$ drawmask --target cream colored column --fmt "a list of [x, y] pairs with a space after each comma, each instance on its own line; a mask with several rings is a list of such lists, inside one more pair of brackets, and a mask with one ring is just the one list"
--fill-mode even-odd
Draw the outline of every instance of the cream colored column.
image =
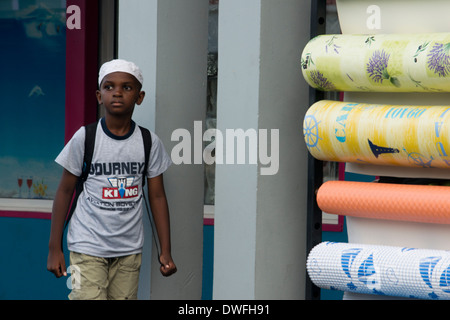
[[[307, 157], [307, 151], [303, 141], [302, 126], [303, 117], [308, 107], [308, 87], [301, 74], [300, 55], [309, 38], [310, 30], [310, 1], [288, 0], [225, 0], [220, 2], [219, 15], [218, 115], [217, 126], [222, 133], [240, 128], [248, 132], [267, 130], [269, 143], [277, 148], [278, 163], [277, 170], [267, 172], [268, 165], [264, 165], [259, 157], [257, 163], [233, 164], [225, 160], [232, 150], [224, 148], [224, 164], [216, 165], [215, 242], [214, 251], [214, 278], [213, 299], [303, 299], [305, 289]], [[271, 140], [271, 133], [278, 129], [279, 137]]]
[[[146, 94], [144, 104], [137, 107], [134, 116], [136, 122], [154, 130], [163, 142], [169, 155], [177, 142], [170, 141], [172, 134], [176, 129], [185, 128], [194, 136], [194, 121], [204, 121], [206, 110], [206, 85], [208, 26], [208, 0], [125, 0], [119, 2], [119, 57], [135, 61], [143, 70], [145, 78], [144, 87]], [[203, 165], [172, 165], [164, 175], [166, 192], [169, 202], [171, 217], [172, 245], [172, 255], [179, 268], [177, 274], [165, 279], [160, 273], [155, 251], [151, 252], [152, 239], [148, 222], [145, 216], [146, 235], [145, 260], [141, 274], [140, 299], [200, 299], [202, 287], [203, 227], [203, 196], [204, 188]]]

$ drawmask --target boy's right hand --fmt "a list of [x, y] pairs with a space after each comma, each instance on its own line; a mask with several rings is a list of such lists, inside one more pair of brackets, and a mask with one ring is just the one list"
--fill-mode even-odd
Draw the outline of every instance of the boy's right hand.
[[56, 277], [59, 278], [62, 276], [67, 276], [65, 261], [64, 255], [62, 251], [60, 250], [49, 250], [49, 253], [47, 263], [47, 270], [55, 274]]

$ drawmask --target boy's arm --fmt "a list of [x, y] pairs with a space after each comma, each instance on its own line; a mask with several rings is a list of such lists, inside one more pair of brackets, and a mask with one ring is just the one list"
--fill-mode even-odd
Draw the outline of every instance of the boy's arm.
[[73, 194], [77, 180], [77, 177], [65, 169], [64, 169], [60, 183], [56, 192], [52, 210], [51, 227], [49, 245], [49, 251], [47, 263], [47, 268], [50, 272], [54, 273], [56, 277], [67, 276], [65, 261], [63, 251], [61, 247], [62, 243], [61, 239], [63, 235], [64, 223]]
[[160, 271], [165, 276], [169, 276], [177, 271], [176, 267], [172, 259], [171, 254], [170, 227], [170, 222], [168, 205], [163, 182], [163, 176], [162, 174], [156, 177], [148, 179], [148, 191], [151, 210], [153, 215], [161, 248], [161, 253], [160, 260], [161, 264]]

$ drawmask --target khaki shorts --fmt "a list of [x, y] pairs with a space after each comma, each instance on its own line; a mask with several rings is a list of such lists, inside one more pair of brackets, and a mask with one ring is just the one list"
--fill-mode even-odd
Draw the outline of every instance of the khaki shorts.
[[70, 267], [72, 290], [69, 295], [69, 299], [74, 300], [137, 300], [137, 295], [139, 278], [139, 274], [141, 263], [141, 254], [138, 254], [115, 258], [100, 258], [74, 252], [70, 252]]

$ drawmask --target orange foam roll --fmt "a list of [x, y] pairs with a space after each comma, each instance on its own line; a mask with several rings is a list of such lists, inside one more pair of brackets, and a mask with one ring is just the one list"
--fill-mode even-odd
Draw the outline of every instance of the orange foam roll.
[[444, 224], [450, 224], [450, 187], [446, 186], [420, 185], [410, 185], [343, 181], [327, 181], [319, 189], [317, 195], [317, 202], [320, 209], [326, 213], [358, 217], [388, 220], [409, 221], [425, 223]]

